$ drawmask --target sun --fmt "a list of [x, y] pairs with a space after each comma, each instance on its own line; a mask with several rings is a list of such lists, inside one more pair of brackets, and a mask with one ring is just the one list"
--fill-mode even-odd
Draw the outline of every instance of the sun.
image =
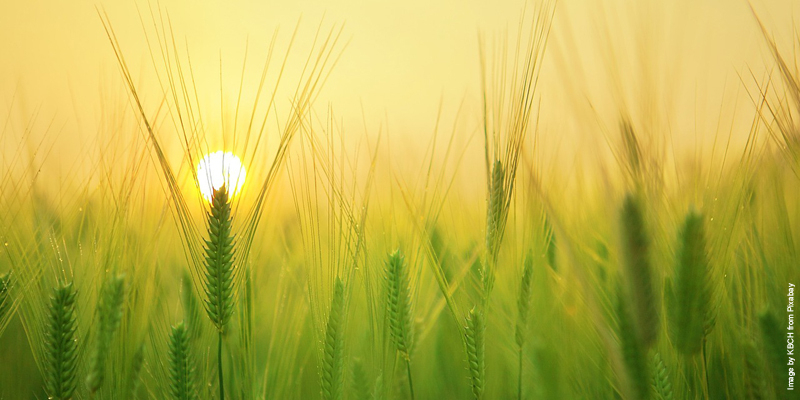
[[239, 157], [230, 152], [217, 151], [217, 152], [206, 154], [197, 165], [197, 177], [199, 188], [203, 196], [206, 200], [211, 201], [214, 190], [218, 189], [224, 185], [228, 190], [230, 196], [233, 197], [241, 190], [246, 178], [246, 174], [245, 169]]

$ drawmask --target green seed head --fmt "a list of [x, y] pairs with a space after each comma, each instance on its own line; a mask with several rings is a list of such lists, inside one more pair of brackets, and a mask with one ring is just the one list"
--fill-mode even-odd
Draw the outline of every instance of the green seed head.
[[207, 213], [207, 229], [208, 237], [205, 241], [205, 292], [207, 297], [205, 301], [205, 308], [210, 319], [219, 332], [224, 332], [226, 326], [232, 315], [235, 303], [234, 294], [234, 236], [231, 230], [232, 225], [231, 210], [227, 189], [223, 186], [213, 192], [210, 212]]
[[325, 400], [341, 400], [343, 396], [344, 350], [344, 286], [341, 280], [337, 276], [334, 286], [334, 290], [326, 331], [324, 346], [322, 377], [322, 386], [323, 396]]
[[53, 294], [50, 299], [49, 315], [47, 329], [45, 335], [45, 387], [49, 398], [63, 400], [72, 398], [77, 385], [76, 369], [77, 365], [77, 341], [76, 334], [77, 328], [75, 308], [76, 292], [71, 283], [54, 289]]
[[399, 250], [389, 255], [385, 268], [386, 304], [390, 330], [390, 334], [392, 341], [399, 352], [407, 359], [409, 359], [413, 340], [412, 309], [409, 285], [408, 270], [404, 260], [403, 254]]
[[527, 327], [531, 296], [531, 287], [533, 276], [533, 255], [529, 252], [525, 258], [522, 278], [520, 282], [520, 285], [518, 301], [518, 317], [515, 332], [515, 339], [518, 346], [521, 347], [524, 345], [526, 335]]
[[674, 304], [670, 305], [670, 309], [674, 309], [673, 314], [673, 321], [674, 325], [671, 330], [676, 348], [683, 354], [695, 354], [700, 351], [705, 332], [706, 319], [710, 298], [708, 286], [709, 263], [707, 252], [704, 225], [702, 216], [694, 211], [690, 211], [685, 218], [683, 226], [679, 236], [679, 248], [677, 256], [676, 276], [674, 292], [667, 294]]
[[470, 311], [467, 320], [467, 324], [465, 332], [465, 339], [466, 349], [473, 394], [476, 400], [480, 400], [483, 394], [485, 379], [485, 321], [483, 313], [477, 307], [473, 307]]
[[89, 390], [93, 393], [99, 390], [104, 381], [105, 371], [105, 364], [113, 339], [122, 319], [125, 294], [125, 277], [123, 273], [110, 278], [104, 286], [98, 303], [97, 312], [98, 321], [96, 333], [94, 337], [94, 347], [91, 354], [89, 372], [86, 381]]
[[189, 334], [183, 322], [182, 322], [172, 328], [169, 340], [169, 348], [168, 353], [169, 361], [170, 383], [170, 392], [175, 400], [191, 400], [196, 398], [196, 393], [194, 387], [194, 379], [195, 367], [190, 352], [190, 341]]
[[621, 215], [622, 249], [622, 258], [624, 270], [627, 278], [627, 292], [630, 296], [631, 308], [635, 323], [634, 328], [640, 336], [642, 345], [646, 348], [653, 344], [657, 337], [659, 326], [659, 303], [657, 298], [653, 281], [653, 274], [650, 259], [650, 241], [646, 226], [641, 204], [632, 194], [625, 197]]

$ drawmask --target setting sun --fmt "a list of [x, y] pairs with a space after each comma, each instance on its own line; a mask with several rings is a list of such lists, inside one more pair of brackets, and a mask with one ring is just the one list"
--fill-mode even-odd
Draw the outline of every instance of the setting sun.
[[197, 166], [197, 177], [199, 188], [203, 196], [206, 200], [211, 201], [214, 190], [218, 189], [224, 185], [228, 188], [231, 197], [236, 196], [241, 189], [245, 181], [246, 175], [245, 169], [239, 157], [230, 152], [217, 151], [204, 156]]

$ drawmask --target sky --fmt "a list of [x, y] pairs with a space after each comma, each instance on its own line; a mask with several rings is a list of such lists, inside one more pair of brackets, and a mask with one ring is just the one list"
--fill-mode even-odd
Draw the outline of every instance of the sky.
[[[54, 137], [61, 154], [77, 154], [92, 143], [115, 109], [129, 107], [117, 64], [99, 15], [106, 14], [143, 94], [152, 101], [160, 96], [147, 42], [153, 38], [151, 9], [169, 15], [175, 37], [188, 52], [207, 110], [219, 110], [220, 97], [227, 106], [235, 103], [246, 49], [246, 85], [250, 90], [257, 81], [271, 36], [279, 28], [278, 50], [281, 55], [295, 26], [300, 26], [288, 64], [288, 83], [300, 69], [318, 28], [342, 27], [338, 48], [342, 54], [315, 105], [322, 113], [331, 108], [347, 131], [383, 131], [404, 139], [427, 138], [433, 130], [441, 106], [442, 126], [451, 126], [461, 105], [465, 137], [474, 133], [480, 122], [479, 34], [487, 38], [514, 37], [521, 16], [527, 22], [536, 1], [364, 1], [164, 0], [157, 2], [118, 0], [8, 0], [0, 2], [0, 121], [10, 113], [14, 132], [20, 132], [35, 115], [36, 131]], [[622, 109], [637, 119], [655, 118], [680, 143], [696, 143], [698, 135], [708, 140], [724, 115], [744, 126], [753, 119], [744, 88], [753, 83], [751, 74], [761, 80], [771, 62], [748, 2], [737, 0], [656, 1], [610, 0], [561, 0], [557, 4], [539, 86], [541, 142], [574, 155], [604, 142], [603, 134], [587, 133], [614, 129]], [[753, 7], [783, 47], [791, 49], [792, 16], [799, 15], [791, 0], [752, 0]], [[412, 151], [425, 140], [398, 140], [399, 145]], [[279, 94], [288, 99], [292, 85]]]

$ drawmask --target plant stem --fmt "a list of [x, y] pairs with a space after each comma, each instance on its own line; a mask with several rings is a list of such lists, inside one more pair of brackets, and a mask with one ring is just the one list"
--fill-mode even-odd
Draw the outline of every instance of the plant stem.
[[219, 332], [218, 351], [218, 374], [220, 393], [220, 400], [224, 400], [225, 396], [224, 395], [224, 385], [223, 374], [222, 351], [222, 332]]
[[413, 387], [411, 370], [410, 365], [410, 358], [406, 358], [407, 364], [407, 371], [409, 384], [410, 394], [411, 399], [414, 400], [415, 397]]

